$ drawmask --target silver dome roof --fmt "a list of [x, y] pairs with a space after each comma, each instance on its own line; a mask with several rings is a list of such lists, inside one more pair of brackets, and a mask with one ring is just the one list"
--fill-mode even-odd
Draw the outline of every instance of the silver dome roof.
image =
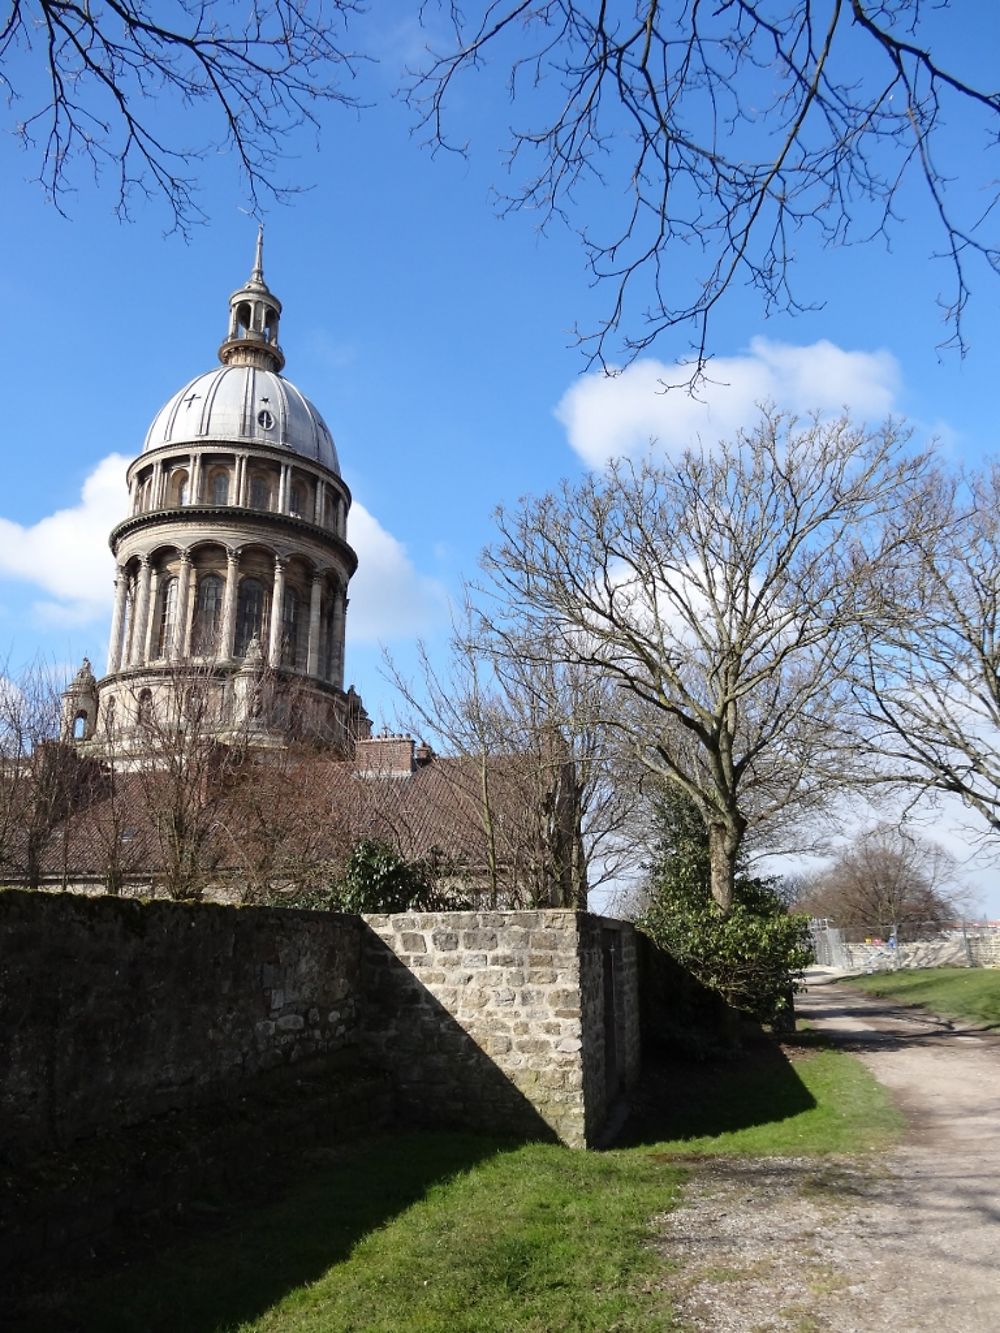
[[165, 446], [216, 441], [235, 444], [252, 443], [281, 448], [316, 462], [340, 476], [339, 463], [331, 433], [315, 406], [291, 383], [276, 372], [251, 365], [225, 365], [196, 377], [170, 398], [154, 418], [144, 442], [143, 453]]

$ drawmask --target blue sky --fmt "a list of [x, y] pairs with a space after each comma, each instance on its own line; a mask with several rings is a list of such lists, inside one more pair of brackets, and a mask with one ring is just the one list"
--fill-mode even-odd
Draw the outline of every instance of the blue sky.
[[[956, 460], [975, 462], [996, 450], [997, 339], [993, 327], [1000, 288], [979, 274], [967, 318], [968, 356], [935, 351], [946, 332], [933, 303], [947, 276], [927, 255], [936, 245], [915, 202], [892, 244], [800, 254], [800, 284], [824, 306], [799, 316], [765, 319], [752, 294], [737, 289], [719, 311], [711, 339], [725, 387], [708, 391], [708, 407], [656, 391], [657, 380], [687, 350], [682, 334], [612, 382], [587, 373], [570, 331], [593, 322], [603, 306], [572, 233], [557, 226], [540, 236], [529, 216], [496, 217], [490, 187], [504, 179], [499, 152], [512, 113], [492, 80], [462, 86], [453, 114], [473, 143], [471, 157], [431, 156], [412, 134], [412, 114], [392, 95], [400, 63], [420, 45], [406, 4], [379, 6], [381, 64], [361, 70], [358, 92], [374, 105], [360, 114], [329, 107], [319, 148], [306, 135], [283, 173], [308, 187], [289, 205], [266, 212], [266, 276], [282, 303], [286, 374], [320, 407], [332, 430], [356, 506], [352, 536], [362, 561], [349, 612], [348, 670], [378, 723], [393, 721], [393, 704], [379, 669], [380, 643], [407, 662], [417, 635], [441, 642], [447, 633], [447, 603], [491, 536], [491, 511], [656, 436], [668, 447], [699, 433], [723, 435], [766, 396], [803, 409], [847, 405], [861, 416], [906, 415], [921, 438], [936, 433]], [[112, 197], [81, 174], [64, 220], [30, 181], [34, 161], [7, 135], [0, 142], [4, 378], [4, 467], [0, 501], [0, 641], [15, 664], [38, 652], [70, 667], [87, 653], [103, 668], [112, 589], [106, 531], [123, 511], [120, 477], [157, 409], [184, 381], [212, 366], [225, 328], [228, 294], [249, 275], [255, 233], [232, 162], [220, 154], [199, 165], [207, 224], [184, 239], [163, 234], [164, 214], [139, 202], [131, 225], [115, 221]], [[1000, 14], [993, 5], [973, 4], [953, 41], [990, 59], [998, 48]], [[953, 190], [972, 189], [980, 147], [953, 127]], [[1000, 917], [1000, 871], [976, 869], [973, 882], [992, 914]]]

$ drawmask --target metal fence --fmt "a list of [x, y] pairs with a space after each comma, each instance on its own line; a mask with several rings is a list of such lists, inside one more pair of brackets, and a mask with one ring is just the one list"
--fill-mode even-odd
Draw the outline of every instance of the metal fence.
[[[973, 923], [960, 923], [951, 929], [937, 932], [923, 939], [882, 939], [873, 931], [866, 940], [848, 942], [845, 938], [845, 931], [828, 921], [813, 920], [811, 929], [817, 965], [846, 972], [863, 973], [941, 966], [978, 967], [1000, 967], [1000, 928]], [[852, 931], [855, 936], [864, 932]]]

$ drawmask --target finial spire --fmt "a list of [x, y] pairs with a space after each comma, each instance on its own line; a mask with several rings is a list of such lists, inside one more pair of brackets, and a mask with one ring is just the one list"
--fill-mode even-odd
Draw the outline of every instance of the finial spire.
[[263, 262], [263, 241], [264, 227], [262, 221], [258, 227], [254, 265], [250, 280], [252, 282], [264, 285]]
[[245, 285], [231, 295], [228, 334], [219, 350], [220, 359], [224, 365], [249, 365], [280, 373], [284, 365], [284, 357], [278, 341], [278, 328], [282, 304], [268, 288], [263, 275], [263, 223], [259, 223], [253, 269]]

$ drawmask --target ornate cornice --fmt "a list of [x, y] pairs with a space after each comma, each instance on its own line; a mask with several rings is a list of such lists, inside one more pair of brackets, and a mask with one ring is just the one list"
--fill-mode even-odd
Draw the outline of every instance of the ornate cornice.
[[[357, 555], [347, 542], [327, 529], [308, 520], [277, 512], [230, 505], [185, 505], [149, 511], [131, 516], [115, 526], [109, 535], [109, 544], [116, 557], [120, 542], [137, 531], [189, 521], [193, 518], [244, 523], [250, 522], [291, 532], [317, 540], [337, 553], [352, 577], [357, 568]], [[228, 538], [220, 533], [217, 539], [221, 545], [229, 545]]]

